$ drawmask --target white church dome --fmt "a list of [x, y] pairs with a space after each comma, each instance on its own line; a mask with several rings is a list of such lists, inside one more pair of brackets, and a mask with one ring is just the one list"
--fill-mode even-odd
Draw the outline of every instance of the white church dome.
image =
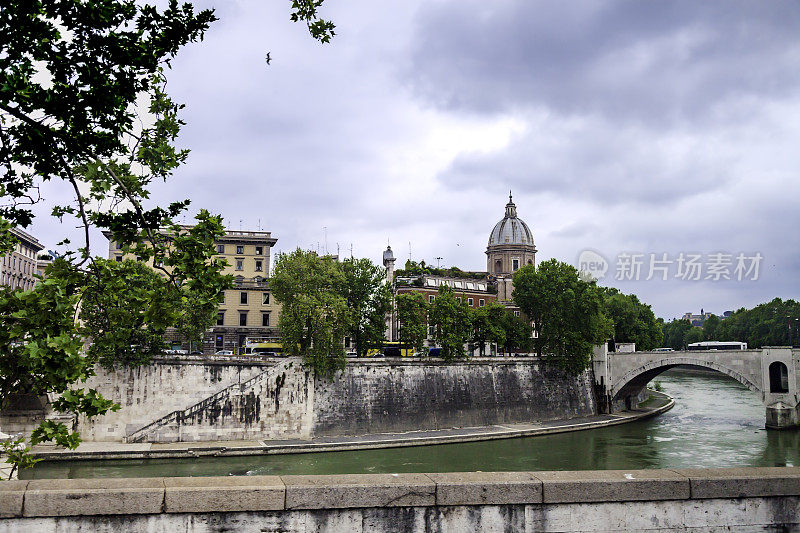
[[506, 203], [506, 212], [504, 218], [495, 225], [489, 237], [488, 246], [507, 245], [528, 245], [533, 246], [534, 242], [532, 233], [527, 224], [521, 219], [517, 217], [516, 208], [510, 193], [508, 205]]

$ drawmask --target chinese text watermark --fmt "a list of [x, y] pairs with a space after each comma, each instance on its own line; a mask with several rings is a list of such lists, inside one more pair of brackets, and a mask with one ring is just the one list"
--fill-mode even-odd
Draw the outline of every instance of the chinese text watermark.
[[662, 280], [676, 279], [688, 281], [708, 280], [713, 281], [729, 280], [742, 281], [754, 281], [758, 280], [763, 257], [760, 252], [748, 253], [741, 252], [735, 253], [717, 252], [704, 254], [679, 252], [678, 254], [625, 252], [617, 254], [613, 270], [605, 257], [593, 250], [584, 250], [578, 257], [578, 269], [584, 276], [599, 280], [613, 272], [614, 279], [619, 281]]

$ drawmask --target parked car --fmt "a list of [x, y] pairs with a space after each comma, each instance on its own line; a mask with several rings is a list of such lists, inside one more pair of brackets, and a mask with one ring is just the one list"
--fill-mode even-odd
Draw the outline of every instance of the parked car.
[[358, 356], [357, 352], [351, 351], [347, 352], [346, 353], [346, 357], [350, 358], [351, 357], [358, 357]]
[[190, 355], [203, 355], [203, 352], [198, 350], [195, 350], [190, 352]]
[[233, 355], [233, 351], [231, 350], [219, 350], [215, 352], [215, 355]]
[[430, 348], [428, 356], [432, 357], [441, 357], [441, 348]]

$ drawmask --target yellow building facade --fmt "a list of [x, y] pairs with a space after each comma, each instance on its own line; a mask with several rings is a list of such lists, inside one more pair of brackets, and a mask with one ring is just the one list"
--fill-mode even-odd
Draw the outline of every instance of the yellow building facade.
[[[206, 332], [200, 352], [211, 354], [228, 349], [236, 354], [244, 352], [244, 347], [248, 340], [261, 339], [274, 339], [279, 336], [277, 325], [281, 306], [275, 300], [270, 290], [268, 280], [271, 261], [271, 250], [277, 241], [270, 232], [260, 231], [231, 231], [226, 232], [215, 244], [218, 256], [226, 260], [227, 265], [223, 272], [234, 276], [234, 288], [225, 291], [224, 300], [220, 305], [216, 324]], [[123, 253], [113, 241], [109, 241], [109, 259], [122, 261]], [[168, 336], [174, 348], [189, 349], [188, 345], [181, 345], [181, 339], [172, 334]], [[192, 349], [201, 348], [193, 345]]]

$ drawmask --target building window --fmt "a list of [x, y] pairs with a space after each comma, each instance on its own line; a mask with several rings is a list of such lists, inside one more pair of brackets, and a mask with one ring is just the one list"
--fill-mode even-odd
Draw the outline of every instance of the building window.
[[520, 311], [514, 311], [514, 315], [515, 317], [519, 317], [520, 315]]
[[256, 246], [255, 249], [255, 255], [263, 255], [263, 246]]
[[468, 304], [471, 308], [472, 307], [474, 302], [473, 298], [468, 298]]
[[118, 262], [122, 262], [123, 258], [121, 255], [117, 255], [115, 258], [116, 261]]
[[244, 254], [244, 246], [242, 245], [237, 245], [236, 249], [236, 253], [239, 254]]
[[225, 252], [225, 245], [223, 244], [218, 244], [217, 247], [217, 253], [220, 254], [224, 254]]
[[236, 270], [239, 271], [243, 270], [243, 259], [236, 259]]
[[462, 297], [459, 296], [458, 299], [459, 303], [462, 303], [463, 302]]
[[242, 326], [247, 326], [247, 312], [240, 312], [239, 315], [239, 325]]
[[245, 305], [247, 305], [248, 301], [248, 293], [246, 292], [241, 292], [240, 295], [240, 304]]
[[434, 337], [435, 333], [435, 326], [429, 325], [428, 328], [428, 336], [430, 337]]
[[435, 298], [435, 296], [433, 295], [429, 295], [429, 303], [433, 303]]
[[263, 262], [262, 260], [256, 260], [255, 263], [255, 271], [259, 272], [263, 271], [263, 266], [262, 268]]
[[519, 269], [519, 259], [513, 259], [512, 261], [513, 267], [513, 271], [515, 271]]
[[485, 306], [485, 300], [483, 299], [479, 299], [479, 307], [481, 307]]
[[219, 311], [217, 317], [217, 325], [219, 326], [223, 326], [224, 324], [224, 316], [225, 312], [223, 311]]
[[270, 302], [270, 295], [268, 292], [264, 292], [263, 294], [262, 292], [262, 305], [268, 305]]
[[270, 313], [262, 313], [262, 326], [265, 327], [269, 327], [270, 325]]
[[215, 345], [216, 351], [219, 351], [223, 349], [223, 336], [221, 335], [216, 335], [215, 340]]

